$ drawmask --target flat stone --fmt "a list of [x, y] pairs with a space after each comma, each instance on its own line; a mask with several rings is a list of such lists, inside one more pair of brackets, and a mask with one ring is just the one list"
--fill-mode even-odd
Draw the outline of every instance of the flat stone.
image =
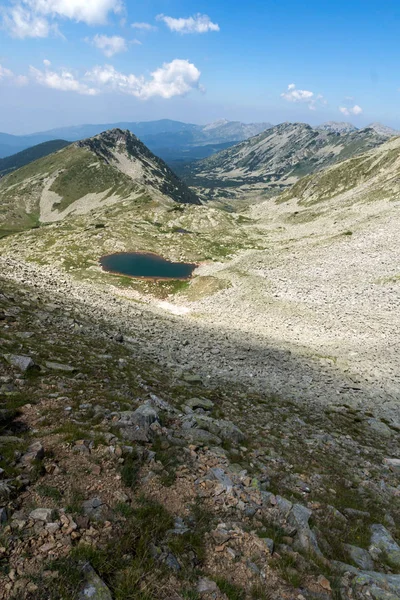
[[210, 410], [214, 407], [214, 403], [210, 400], [206, 399], [195, 398], [191, 398], [185, 402], [185, 405], [190, 408], [190, 409], [195, 410], [199, 408], [205, 410]]
[[197, 592], [201, 594], [217, 592], [218, 588], [217, 583], [207, 578], [202, 578], [198, 580], [197, 588]]
[[52, 515], [53, 511], [52, 509], [44, 508], [38, 508], [30, 512], [29, 517], [31, 519], [37, 521], [42, 521], [46, 523], [50, 523], [52, 520]]
[[86, 563], [82, 569], [85, 575], [85, 581], [82, 588], [79, 593], [78, 600], [112, 600], [112, 596], [110, 590], [98, 575], [90, 564]]
[[50, 369], [51, 370], [59, 371], [68, 373], [72, 373], [77, 372], [77, 368], [73, 366], [55, 362], [49, 361], [48, 360], [45, 364], [46, 368]]

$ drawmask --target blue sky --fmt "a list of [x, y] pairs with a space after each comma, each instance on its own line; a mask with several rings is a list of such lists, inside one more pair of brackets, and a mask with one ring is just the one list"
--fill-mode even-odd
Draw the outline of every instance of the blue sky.
[[179, 0], [2, 0], [0, 10], [0, 132], [25, 133], [70, 124], [144, 120], [171, 118], [190, 122], [205, 123], [221, 118], [247, 121], [305, 121], [314, 124], [329, 120], [347, 120], [361, 127], [375, 120], [400, 128], [399, 102], [400, 8], [395, 1], [293, 0], [249, 0], [245, 3], [234, 0], [204, 0], [196, 2]]

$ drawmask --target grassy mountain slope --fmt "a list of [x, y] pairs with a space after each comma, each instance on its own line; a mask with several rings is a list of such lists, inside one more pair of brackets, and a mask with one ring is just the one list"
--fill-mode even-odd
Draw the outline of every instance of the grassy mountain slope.
[[28, 228], [38, 224], [60, 220], [73, 213], [80, 214], [88, 212], [101, 206], [113, 204], [128, 198], [134, 201], [155, 197], [161, 200], [183, 203], [199, 203], [198, 198], [169, 168], [162, 160], [156, 157], [134, 136], [129, 132], [116, 129], [69, 146], [60, 151], [27, 165], [0, 180], [0, 228], [11, 230]]
[[400, 192], [400, 137], [391, 140], [369, 152], [353, 158], [315, 174], [302, 179], [280, 197], [278, 202], [284, 202], [295, 198], [300, 205], [308, 206], [325, 202], [329, 200], [342, 199], [354, 203], [358, 201], [398, 200]]
[[69, 142], [62, 140], [51, 140], [53, 141], [44, 142], [7, 157], [0, 159], [0, 177], [5, 175], [30, 163], [64, 148], [69, 145]]
[[301, 177], [363, 152], [384, 142], [385, 138], [380, 136], [370, 129], [342, 134], [330, 131], [318, 131], [305, 124], [284, 123], [266, 131], [248, 140], [199, 162], [189, 165], [185, 171], [185, 180], [197, 188], [209, 199], [219, 195], [231, 197], [250, 192], [276, 194], [288, 186], [293, 184]]

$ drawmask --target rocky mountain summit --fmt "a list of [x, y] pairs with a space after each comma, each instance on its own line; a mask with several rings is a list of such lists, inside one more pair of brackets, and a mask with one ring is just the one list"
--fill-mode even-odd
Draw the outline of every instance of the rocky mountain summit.
[[337, 133], [349, 133], [354, 132], [358, 130], [358, 128], [350, 123], [346, 122], [329, 121], [315, 127], [316, 130], [325, 131], [329, 131]]
[[133, 211], [135, 205], [149, 200], [187, 204], [200, 204], [199, 199], [171, 170], [163, 161], [151, 153], [141, 141], [128, 131], [115, 129], [86, 140], [72, 144], [60, 151], [35, 161], [1, 179], [0, 184], [0, 226], [11, 230], [28, 228], [43, 223], [59, 221], [70, 215], [85, 214], [99, 207], [111, 206], [122, 201], [131, 201]]
[[387, 139], [371, 129], [343, 133], [329, 130], [317, 130], [306, 124], [300, 123], [283, 123], [226, 150], [220, 152], [206, 159], [187, 165], [185, 172], [185, 180], [207, 198], [222, 197], [236, 197], [247, 193], [260, 194], [277, 194], [293, 184], [303, 176], [323, 169], [328, 166], [382, 144]]

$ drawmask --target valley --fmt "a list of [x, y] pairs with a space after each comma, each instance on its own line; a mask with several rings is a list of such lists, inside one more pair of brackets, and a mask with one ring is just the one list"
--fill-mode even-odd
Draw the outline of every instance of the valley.
[[[400, 312], [399, 271], [400, 138], [381, 128], [356, 129], [332, 123], [316, 129], [304, 124], [280, 124], [182, 169], [182, 180], [129, 131], [117, 128], [71, 144], [0, 179], [0, 293], [3, 354], [0, 385], [6, 411], [4, 432], [21, 440], [8, 442], [5, 464], [10, 490], [3, 493], [8, 540], [2, 551], [25, 582], [20, 598], [72, 600], [88, 579], [77, 566], [82, 559], [91, 565], [107, 600], [209, 599], [226, 600], [394, 600], [400, 593], [398, 452], [400, 376], [398, 372]], [[189, 263], [196, 267], [187, 280], [160, 281], [108, 273], [102, 268], [101, 256], [153, 253], [172, 263]], [[52, 561], [47, 571], [56, 572], [54, 593], [44, 575], [34, 579], [36, 548]], [[145, 539], [150, 551], [128, 545], [124, 537], [112, 570], [105, 566], [124, 528], [137, 540]], [[46, 452], [24, 468], [26, 449], [39, 439]], [[0, 574], [5, 599], [18, 592], [19, 579]], [[145, 529], [156, 503], [155, 514], [165, 516], [165, 528]], [[89, 477], [87, 484], [73, 481], [69, 467]], [[42, 526], [33, 509], [59, 512], [47, 515]], [[30, 357], [34, 364], [21, 373], [22, 358]], [[156, 583], [165, 578], [165, 591]]]

